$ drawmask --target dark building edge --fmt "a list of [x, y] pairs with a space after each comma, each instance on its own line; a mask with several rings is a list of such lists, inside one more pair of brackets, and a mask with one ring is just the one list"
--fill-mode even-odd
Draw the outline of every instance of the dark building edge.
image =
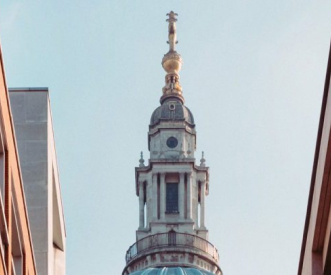
[[321, 110], [318, 129], [316, 145], [315, 150], [313, 166], [311, 180], [309, 195], [308, 200], [307, 211], [303, 235], [303, 241], [302, 241], [300, 257], [298, 271], [298, 275], [301, 275], [302, 271], [306, 245], [309, 225], [310, 218], [312, 205], [313, 195], [314, 191], [316, 174], [317, 166], [319, 155], [321, 141], [325, 115], [327, 100], [330, 83], [331, 71], [331, 42], [330, 45], [328, 60], [326, 76], [323, 95], [322, 102]]

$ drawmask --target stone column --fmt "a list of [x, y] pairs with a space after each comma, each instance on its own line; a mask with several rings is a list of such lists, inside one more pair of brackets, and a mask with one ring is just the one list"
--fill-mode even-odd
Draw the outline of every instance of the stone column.
[[187, 219], [192, 219], [192, 185], [193, 175], [194, 174], [190, 173], [188, 174], [187, 175]]
[[152, 218], [153, 216], [152, 220], [156, 220], [157, 218], [158, 203], [157, 188], [157, 174], [153, 174], [152, 177]]
[[198, 229], [200, 225], [200, 221], [199, 204], [199, 182], [197, 179], [195, 182], [195, 194], [196, 198], [194, 206], [195, 218], [195, 228]]
[[179, 207], [180, 218], [183, 219], [184, 219], [184, 208], [185, 210], [184, 203], [184, 197], [185, 193], [184, 186], [184, 173], [180, 173], [179, 191], [178, 193], [179, 199], [178, 197]]
[[150, 222], [152, 221], [153, 209], [153, 203], [152, 186], [152, 177], [149, 177], [146, 182], [146, 190], [147, 196], [146, 201], [147, 203], [146, 208], [147, 206], [146, 223], [146, 228], [150, 228]]
[[143, 181], [139, 181], [139, 227], [140, 229], [144, 228], [144, 191], [143, 187], [144, 183]]
[[165, 182], [165, 173], [161, 173], [160, 178], [160, 218], [162, 221], [165, 217], [166, 205], [165, 206], [166, 200], [166, 196], [165, 187], [166, 189]]
[[205, 229], [205, 216], [204, 218], [205, 212], [205, 197], [206, 181], [204, 180], [205, 181], [201, 181], [201, 190], [200, 207], [200, 227], [201, 229]]

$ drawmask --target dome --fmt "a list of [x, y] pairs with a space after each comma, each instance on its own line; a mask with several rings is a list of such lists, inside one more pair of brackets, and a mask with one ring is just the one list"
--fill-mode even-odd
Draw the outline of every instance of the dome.
[[129, 274], [132, 275], [162, 275], [184, 275], [182, 274], [191, 275], [214, 275], [214, 273], [207, 271], [194, 268], [182, 267], [161, 267], [157, 268], [150, 268], [143, 270], [137, 271]]
[[192, 114], [191, 111], [178, 100], [172, 99], [170, 98], [163, 102], [161, 106], [160, 106], [153, 112], [150, 123], [150, 126], [154, 126], [162, 121], [174, 121], [172, 120], [179, 121], [184, 121], [186, 122], [193, 127], [194, 127], [194, 119]]

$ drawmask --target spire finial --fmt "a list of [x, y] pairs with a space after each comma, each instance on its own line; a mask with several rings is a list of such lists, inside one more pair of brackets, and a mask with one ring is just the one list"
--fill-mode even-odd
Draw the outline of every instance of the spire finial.
[[178, 16], [178, 14], [172, 11], [166, 15], [170, 17], [165, 21], [169, 22], [168, 31], [168, 36], [169, 40], [167, 42], [169, 45], [169, 52], [175, 51], [175, 44], [179, 43], [178, 42], [176, 39], [176, 25], [175, 23], [177, 20], [176, 16]]
[[139, 164], [140, 162], [139, 167], [145, 167], [144, 162], [143, 156], [143, 152], [141, 150], [140, 157]]
[[166, 15], [169, 17], [166, 21], [169, 22], [168, 31], [168, 36], [169, 50], [167, 54], [165, 54], [162, 60], [162, 65], [167, 74], [165, 78], [166, 85], [162, 88], [163, 94], [160, 100], [161, 104], [168, 98], [175, 98], [179, 99], [184, 104], [184, 99], [182, 95], [182, 89], [179, 82], [179, 76], [178, 72], [179, 72], [181, 68], [182, 62], [181, 56], [175, 51], [175, 45], [179, 42], [177, 41], [176, 24], [177, 18], [175, 17], [179, 15], [172, 11]]
[[205, 163], [206, 161], [204, 157], [204, 151], [202, 151], [202, 156], [200, 161], [200, 165], [201, 167], [205, 167]]

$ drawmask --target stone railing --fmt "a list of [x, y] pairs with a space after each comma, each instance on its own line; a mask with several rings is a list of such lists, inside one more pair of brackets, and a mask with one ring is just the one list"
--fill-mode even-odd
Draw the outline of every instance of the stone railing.
[[135, 243], [127, 250], [126, 257], [126, 263], [129, 263], [132, 259], [136, 258], [140, 254], [152, 249], [159, 248], [175, 248], [173, 249], [184, 248], [195, 249], [206, 253], [213, 258], [216, 263], [218, 263], [219, 255], [216, 247], [206, 240], [198, 236], [189, 234], [181, 233], [171, 231], [168, 233], [161, 233], [149, 236], [142, 239]]

